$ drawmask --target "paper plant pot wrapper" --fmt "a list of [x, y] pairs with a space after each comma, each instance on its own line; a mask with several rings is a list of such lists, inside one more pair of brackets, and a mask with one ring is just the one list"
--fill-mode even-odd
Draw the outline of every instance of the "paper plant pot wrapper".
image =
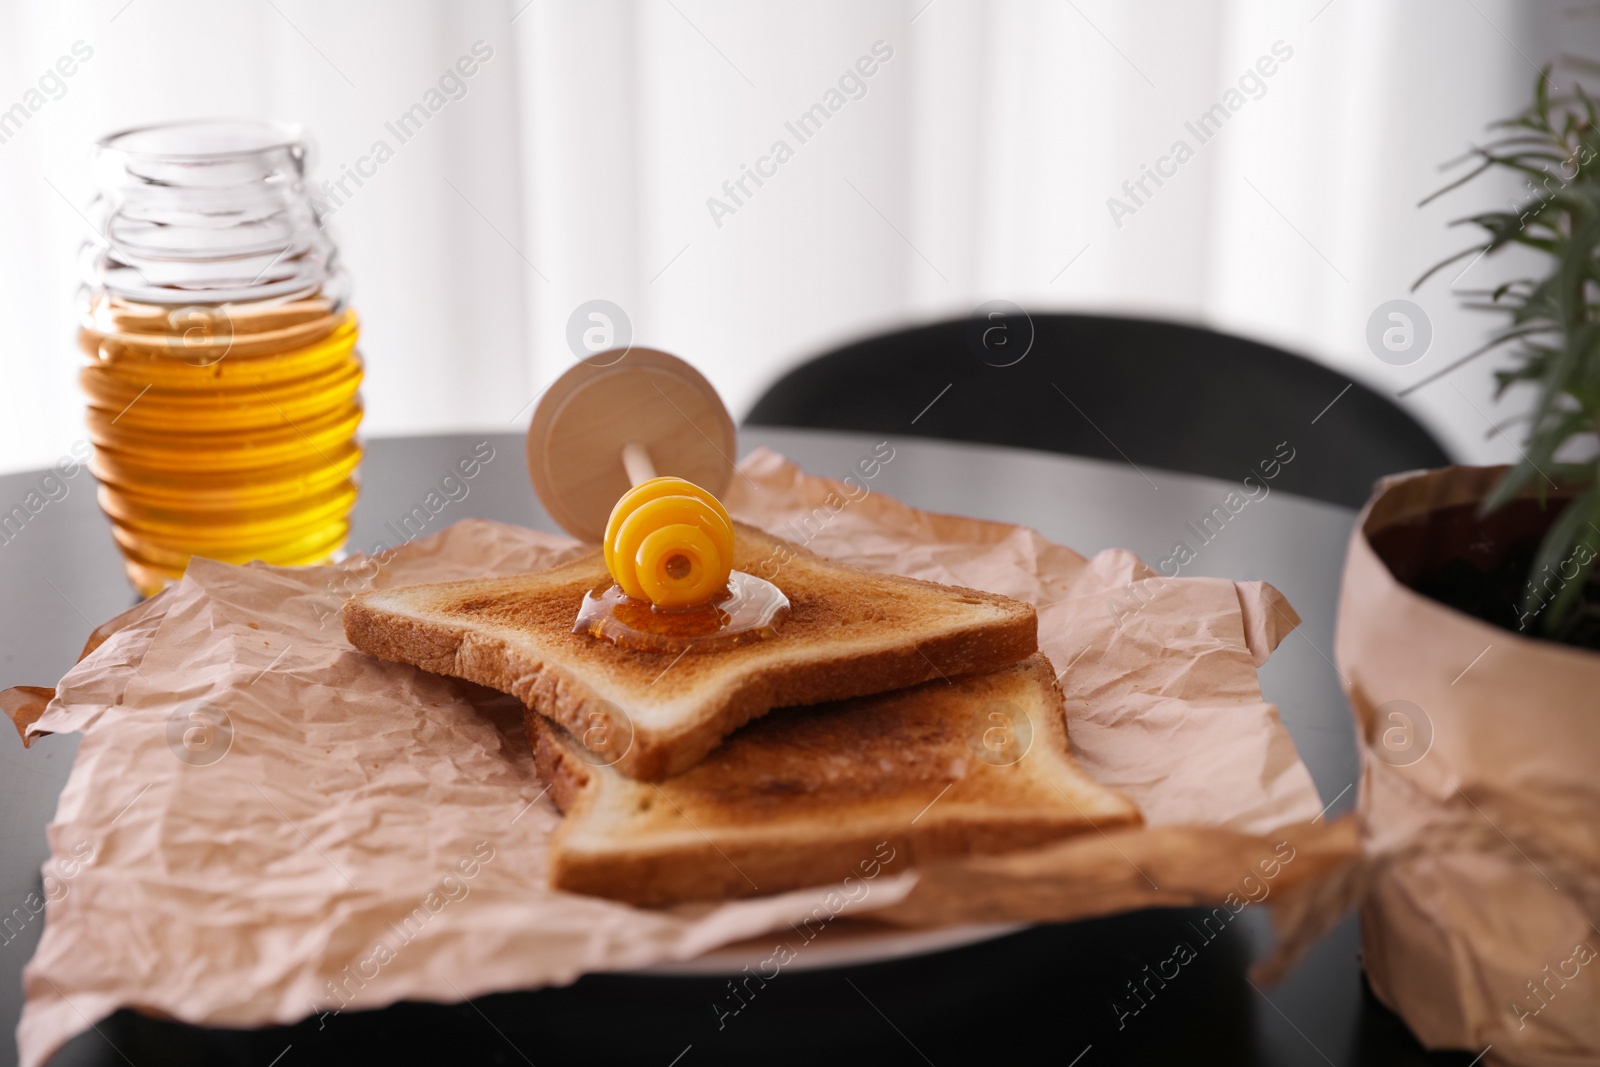
[[1488, 1051], [1484, 1062], [1548, 1067], [1600, 1063], [1600, 850], [1600, 655], [1493, 627], [1412, 591], [1395, 576], [1413, 574], [1437, 556], [1507, 547], [1518, 522], [1533, 510], [1524, 504], [1502, 519], [1494, 537], [1466, 545], [1460, 519], [1490, 491], [1501, 468], [1449, 468], [1387, 479], [1363, 512], [1350, 543], [1338, 618], [1336, 655], [1353, 707], [1363, 754], [1358, 816], [1364, 853], [1362, 931], [1365, 967], [1375, 994], [1399, 1013], [1428, 1047]]
[[840, 884], [735, 902], [646, 910], [547, 888], [547, 840], [560, 819], [537, 777], [512, 697], [361, 654], [347, 644], [338, 618], [342, 598], [367, 588], [539, 570], [584, 549], [564, 538], [479, 520], [464, 521], [422, 540], [327, 567], [291, 569], [194, 560], [181, 583], [108, 624], [40, 712], [41, 691], [9, 690], [5, 703], [26, 737], [77, 730], [83, 741], [51, 827], [45, 932], [26, 973], [20, 1061], [34, 1067], [76, 1032], [124, 1005], [198, 1024], [249, 1027], [407, 1000], [457, 1001], [489, 992], [567, 983], [586, 972], [637, 968], [762, 935], [774, 948], [818, 908], [912, 924], [1097, 915], [1154, 904], [1246, 903], [1348, 862], [1354, 832], [1313, 822], [1323, 805], [1274, 707], [1262, 701], [1255, 670], [1298, 619], [1276, 591], [1261, 583], [1161, 578], [1124, 550], [1087, 559], [1023, 527], [920, 512], [875, 492], [860, 472], [852, 484], [811, 476], [764, 449], [746, 458], [726, 500], [735, 515], [829, 556], [869, 568], [997, 591], [1038, 605], [1040, 645], [1062, 673], [1072, 748], [1090, 774], [1138, 802], [1147, 827], [1083, 837], [1035, 852], [891, 873], [860, 882], [841, 906]]

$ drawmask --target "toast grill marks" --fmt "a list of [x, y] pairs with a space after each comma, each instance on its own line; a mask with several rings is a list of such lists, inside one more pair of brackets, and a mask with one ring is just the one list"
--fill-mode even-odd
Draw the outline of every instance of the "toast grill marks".
[[[1047, 659], [1037, 654], [1023, 663], [986, 675], [783, 713], [749, 724], [689, 771], [658, 784], [634, 782], [601, 765], [567, 733], [531, 711], [525, 717], [538, 768], [566, 816], [552, 842], [551, 880], [554, 887], [647, 905], [753, 895], [837, 881], [890, 846], [894, 867], [943, 857], [1016, 850], [1090, 830], [1136, 824], [1140, 819], [1131, 801], [1094, 783], [1070, 759], [1059, 691]], [[985, 749], [984, 732], [996, 728], [995, 711], [1033, 733], [1026, 751]]]
[[625, 750], [615, 769], [630, 777], [654, 781], [690, 767], [737, 727], [773, 708], [837, 700], [987, 670], [1020, 660], [1036, 649], [1036, 616], [1031, 606], [998, 595], [869, 572], [829, 561], [740, 523], [735, 566], [757, 573], [775, 559], [787, 559], [776, 579], [791, 601], [792, 613], [779, 637], [729, 649], [685, 654], [634, 652], [570, 630], [583, 593], [609, 581], [599, 552], [537, 574], [384, 590], [357, 595], [344, 606], [344, 625], [351, 643], [369, 653], [506, 691], [578, 735], [599, 728]]

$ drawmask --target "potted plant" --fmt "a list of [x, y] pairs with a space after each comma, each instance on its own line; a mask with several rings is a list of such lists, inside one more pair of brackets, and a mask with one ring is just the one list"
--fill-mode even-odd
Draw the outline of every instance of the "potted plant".
[[1484, 1063], [1565, 1064], [1600, 1061], [1600, 490], [1600, 115], [1583, 90], [1552, 96], [1547, 70], [1527, 111], [1495, 126], [1501, 136], [1472, 154], [1478, 165], [1442, 194], [1485, 174], [1510, 172], [1527, 180], [1527, 193], [1508, 207], [1463, 219], [1488, 238], [1451, 259], [1523, 248], [1530, 274], [1471, 296], [1468, 305], [1501, 315], [1502, 324], [1471, 359], [1509, 346], [1512, 366], [1497, 372], [1499, 397], [1523, 384], [1533, 396], [1519, 462], [1506, 468], [1453, 467], [1386, 478], [1361, 514], [1350, 545], [1339, 613], [1335, 652], [1361, 735], [1362, 775], [1358, 813], [1365, 863], [1361, 901], [1364, 962], [1374, 993], [1403, 1016], [1425, 1045], [1484, 1051]]

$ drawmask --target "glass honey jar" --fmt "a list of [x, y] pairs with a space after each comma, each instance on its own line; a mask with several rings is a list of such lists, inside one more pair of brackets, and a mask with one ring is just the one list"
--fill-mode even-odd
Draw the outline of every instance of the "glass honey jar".
[[291, 565], [325, 563], [343, 548], [358, 490], [361, 360], [356, 350], [358, 327], [338, 255], [307, 190], [308, 141], [298, 127], [270, 122], [209, 120], [145, 127], [109, 135], [95, 147], [93, 162], [99, 192], [88, 216], [98, 235], [83, 248], [78, 339], [85, 358], [80, 371], [100, 499], [136, 589], [148, 596], [181, 576], [191, 557]]

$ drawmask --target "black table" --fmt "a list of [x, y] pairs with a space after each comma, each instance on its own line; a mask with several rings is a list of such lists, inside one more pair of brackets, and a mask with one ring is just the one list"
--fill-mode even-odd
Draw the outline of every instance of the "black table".
[[[711, 1005], [724, 995], [724, 979], [592, 975], [567, 988], [486, 996], [466, 1005], [407, 1005], [261, 1031], [201, 1030], [121, 1012], [73, 1040], [53, 1061], [56, 1065], [231, 1063], [296, 1067], [310, 1063], [647, 1063], [665, 1067], [727, 1062], [989, 1063], [1038, 1058], [1062, 1065], [1149, 1064], [1469, 1064], [1476, 1053], [1428, 1054], [1362, 982], [1354, 918], [1340, 924], [1283, 985], [1262, 991], [1245, 981], [1245, 968], [1270, 942], [1265, 916], [1250, 908], [1137, 1015], [1119, 1021], [1111, 1005], [1145, 964], [1167, 957], [1191, 915], [1170, 908], [1030, 929], [999, 940], [909, 960], [784, 975], [720, 1030]], [[1024, 523], [1086, 554], [1117, 545], [1157, 560], [1229, 491], [1225, 482], [1076, 458], [903, 438], [873, 487], [924, 508]], [[1338, 582], [1353, 512], [1274, 492], [1227, 526], [1184, 573], [1271, 581], [1306, 619], [1260, 672], [1266, 697], [1277, 704], [1333, 816], [1352, 806], [1358, 769], [1349, 717], [1330, 657]], [[92, 627], [135, 603], [87, 473], [0, 547], [5, 608], [0, 615], [0, 685], [50, 685], [70, 667]], [[25, 752], [18, 742], [0, 742], [0, 911], [8, 912], [40, 888], [46, 826], [72, 764], [77, 738], [52, 735]], [[371, 442], [350, 548], [365, 550], [427, 493], [453, 460], [484, 436], [407, 437]], [[495, 435], [496, 457], [437, 524], [478, 516], [555, 531], [529, 490], [519, 435]], [[847, 434], [753, 428], [741, 436], [743, 450], [765, 443], [820, 474], [843, 474], [873, 441]], [[6, 931], [0, 1014], [13, 1027], [21, 1008], [20, 969], [38, 942], [40, 919]], [[0, 477], [0, 506], [19, 501], [39, 483], [37, 473]], [[15, 1047], [3, 1044], [0, 1064], [14, 1063]]]

